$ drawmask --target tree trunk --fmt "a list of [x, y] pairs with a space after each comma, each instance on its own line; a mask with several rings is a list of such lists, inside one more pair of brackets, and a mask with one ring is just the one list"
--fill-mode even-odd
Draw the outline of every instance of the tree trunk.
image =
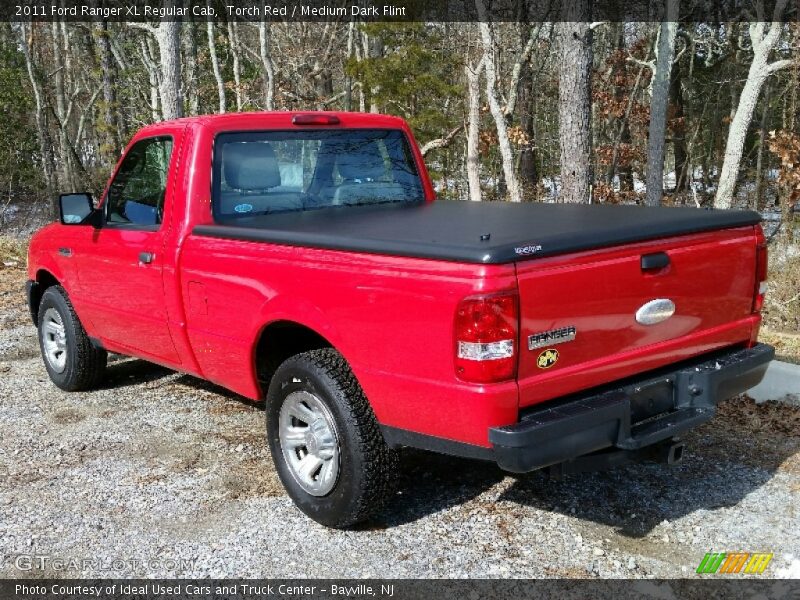
[[197, 35], [196, 24], [190, 21], [185, 24], [183, 35], [186, 74], [185, 78], [188, 109], [189, 115], [197, 115], [199, 111], [199, 98], [197, 86]]
[[65, 75], [64, 54], [60, 46], [60, 30], [58, 21], [51, 21], [51, 46], [54, 65], [53, 78], [55, 101], [54, 111], [58, 127], [59, 164], [57, 170], [59, 187], [63, 189], [72, 190], [75, 184], [71, 167], [71, 158], [66, 128], [67, 124], [67, 103], [64, 79]]
[[559, 80], [558, 108], [561, 175], [561, 191], [558, 201], [577, 203], [590, 201], [590, 122], [591, 100], [592, 34], [588, 21], [589, 0], [575, 0], [564, 5], [564, 18], [568, 19], [556, 25], [559, 50], [558, 62]]
[[264, 93], [265, 109], [269, 111], [274, 110], [274, 95], [275, 81], [274, 68], [271, 56], [270, 47], [270, 24], [263, 20], [259, 23], [259, 54], [262, 65], [264, 81]]
[[[495, 123], [502, 162], [503, 175], [506, 186], [508, 199], [512, 202], [521, 202], [521, 195], [518, 181], [516, 175], [513, 154], [505, 120], [505, 116], [496, 94], [495, 85], [497, 76], [495, 58], [495, 43], [488, 23], [484, 20], [478, 23], [484, 50], [483, 58], [486, 74], [486, 93], [491, 114]], [[483, 0], [476, 0], [479, 13], [483, 12]]]
[[[366, 95], [364, 91], [364, 86], [362, 82], [357, 82], [358, 91], [359, 111], [362, 112], [366, 112]], [[354, 56], [357, 62], [359, 62], [366, 58], [366, 54], [362, 50], [362, 45], [357, 43], [354, 46]]]
[[[518, 171], [522, 192], [526, 197], [533, 198], [538, 179], [537, 162], [535, 143], [536, 139], [534, 121], [535, 98], [529, 54], [520, 68], [519, 79], [519, 90], [512, 89], [512, 93], [519, 96], [519, 105], [520, 109], [519, 123], [521, 128], [527, 136], [528, 142], [520, 148], [518, 162]], [[534, 40], [541, 28], [541, 24], [537, 27], [535, 36], [531, 31], [528, 36], [529, 41]]]
[[[354, 46], [355, 24], [353, 20], [348, 25], [348, 30], [346, 47], [347, 49], [346, 55], [348, 63], [353, 58], [354, 52]], [[345, 111], [352, 111], [352, 98], [353, 84], [351, 75], [348, 72], [345, 76]]]
[[20, 22], [17, 26], [17, 31], [19, 38], [19, 44], [25, 60], [26, 68], [33, 92], [35, 104], [35, 118], [40, 156], [44, 178], [48, 194], [53, 195], [56, 189], [55, 168], [54, 159], [52, 151], [52, 141], [47, 126], [45, 98], [41, 83], [36, 72], [31, 49], [33, 29], [37, 24]]
[[523, 23], [522, 29], [524, 33], [520, 38], [516, 59], [511, 71], [510, 81], [507, 96], [508, 100], [504, 112], [506, 116], [509, 120], [513, 117], [519, 97], [520, 86], [524, 81], [524, 73], [528, 70], [528, 66], [531, 54], [537, 38], [542, 26], [540, 22], [536, 27], [532, 27], [530, 23]]
[[[324, 64], [321, 60], [315, 60], [313, 67], [314, 76], [312, 76], [314, 92], [316, 98], [317, 110], [325, 110], [324, 101], [333, 96], [333, 81], [331, 72], [328, 66]], [[371, 112], [378, 112], [377, 105], [373, 103], [371, 107]]]
[[727, 208], [731, 207], [746, 136], [755, 107], [757, 103], [761, 88], [767, 77], [767, 66], [766, 55], [757, 55], [755, 55], [746, 81], [740, 97], [736, 113], [730, 125], [721, 172], [714, 204], [715, 208]]
[[109, 165], [115, 164], [120, 152], [123, 143], [121, 138], [122, 134], [118, 112], [119, 108], [116, 93], [117, 71], [111, 48], [107, 21], [99, 21], [94, 23], [95, 37], [99, 52], [99, 63], [101, 74], [101, 84], [103, 101], [100, 113], [103, 140], [99, 150], [104, 164]]
[[[781, 220], [783, 230], [781, 242], [786, 256], [789, 250], [796, 240], [795, 232], [795, 228], [796, 221], [794, 209], [796, 198], [792, 193], [791, 184], [787, 181], [784, 187], [785, 193], [781, 204], [782, 222]], [[797, 90], [800, 80], [800, 64], [795, 64], [791, 75], [788, 79], [791, 87], [791, 91], [788, 104], [789, 113], [787, 121], [788, 131], [795, 131], [796, 120], [798, 115]], [[800, 31], [795, 30], [794, 35], [794, 40], [795, 46], [800, 40]]]
[[663, 195], [663, 180], [665, 145], [666, 123], [669, 94], [670, 80], [677, 27], [678, 0], [667, 0], [666, 20], [661, 23], [656, 53], [656, 60], [652, 83], [652, 91], [648, 143], [647, 172], [647, 189], [646, 204], [650, 206], [660, 206]]
[[685, 118], [682, 82], [679, 63], [674, 63], [670, 83], [670, 101], [674, 109], [674, 119], [682, 125], [677, 125], [673, 128], [672, 137], [673, 150], [675, 162], [675, 193], [682, 192], [689, 189], [688, 156], [686, 134], [687, 123]]
[[[706, 95], [699, 117], [697, 117], [697, 111], [693, 101], [694, 95], [694, 73], [696, 58], [696, 42], [695, 37], [690, 38], [688, 51], [688, 69], [685, 77], [681, 76], [680, 80], [681, 86], [680, 95], [682, 103], [681, 108], [684, 118], [683, 146], [685, 151], [684, 173], [683, 177], [685, 190], [691, 193], [696, 199], [696, 189], [694, 184], [695, 168], [695, 154], [696, 140], [703, 122], [703, 118], [707, 113], [709, 99]], [[693, 125], [694, 131], [690, 134], [690, 129]]]
[[219, 62], [216, 50], [215, 33], [213, 21], [209, 20], [207, 23], [207, 32], [209, 51], [212, 64], [212, 68], [217, 86], [218, 102], [218, 113], [226, 113], [226, 102], [224, 82], [221, 74]]
[[[161, 73], [160, 82], [160, 96], [163, 119], [168, 120], [183, 117], [183, 107], [181, 74], [180, 33], [182, 23], [178, 21], [162, 21], [158, 27], [157, 34], [157, 40], [159, 48]], [[176, 4], [173, 2], [165, 4]]]
[[778, 61], [772, 64], [767, 63], [769, 55], [779, 39], [783, 24], [779, 21], [786, 4], [786, 0], [778, 0], [775, 6], [773, 20], [768, 31], [764, 34], [765, 22], [753, 22], [749, 24], [751, 42], [753, 49], [753, 59], [743, 88], [739, 98], [738, 106], [730, 126], [717, 191], [714, 202], [715, 208], [731, 208], [746, 136], [761, 89], [768, 76], [774, 71], [791, 65], [791, 61]]
[[228, 33], [229, 45], [232, 57], [233, 67], [234, 85], [235, 99], [237, 112], [241, 112], [243, 105], [241, 78], [240, 53], [237, 31], [237, 25], [235, 21], [228, 21]]
[[[374, 59], [383, 57], [383, 52], [384, 48], [383, 41], [379, 36], [369, 36], [364, 32], [363, 41], [365, 50], [364, 54], [367, 59]], [[380, 92], [380, 86], [374, 86], [370, 89], [369, 98], [370, 105], [369, 108], [369, 113], [377, 113], [381, 111], [377, 100], [377, 96]]]
[[465, 73], [467, 81], [468, 103], [467, 155], [466, 160], [467, 177], [470, 201], [482, 201], [482, 195], [480, 181], [480, 167], [479, 146], [480, 124], [480, 90], [479, 85], [480, 73], [483, 67], [482, 60], [474, 70], [469, 65], [465, 65]]
[[159, 71], [154, 59], [155, 47], [152, 38], [141, 39], [141, 51], [143, 62], [147, 70], [148, 74], [150, 89], [150, 103], [151, 117], [154, 122], [159, 121], [161, 113], [159, 109], [160, 105], [159, 92], [160, 85], [159, 82], [160, 78]]
[[763, 157], [768, 129], [768, 120], [771, 91], [769, 80], [766, 85], [765, 93], [760, 126], [759, 144], [757, 152], [756, 179], [754, 195], [750, 207], [753, 210], [760, 210], [762, 205], [763, 191]]
[[[631, 140], [630, 125], [630, 116], [643, 77], [645, 66], [641, 64], [627, 99], [625, 112], [613, 143], [612, 157], [607, 174], [607, 183], [612, 184], [615, 175], [619, 175], [620, 191], [629, 191], [633, 190], [633, 175], [630, 162], [623, 167], [618, 167], [619, 161], [619, 152], [621, 144], [630, 144]], [[622, 98], [624, 94], [618, 94], [618, 99]]]

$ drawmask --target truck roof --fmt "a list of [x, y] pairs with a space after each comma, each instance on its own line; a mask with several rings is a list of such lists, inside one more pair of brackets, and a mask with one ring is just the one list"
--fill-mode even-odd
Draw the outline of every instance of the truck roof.
[[291, 122], [296, 115], [324, 115], [336, 117], [342, 122], [338, 125], [324, 125], [324, 127], [352, 127], [403, 128], [407, 125], [402, 118], [389, 115], [370, 113], [339, 111], [255, 111], [253, 112], [233, 112], [229, 113], [200, 115], [159, 122], [144, 127], [141, 132], [152, 132], [163, 128], [183, 125], [198, 127], [212, 127], [216, 129], [225, 129], [229, 127], [233, 129], [275, 127], [298, 127]]

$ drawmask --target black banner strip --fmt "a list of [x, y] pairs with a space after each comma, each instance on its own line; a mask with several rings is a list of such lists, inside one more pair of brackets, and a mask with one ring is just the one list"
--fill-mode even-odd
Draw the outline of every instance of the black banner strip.
[[0, 3], [0, 19], [7, 21], [116, 21], [120, 22], [199, 21], [302, 22], [472, 22], [477, 21], [510, 22], [574, 21], [603, 22], [663, 21], [668, 13], [668, 4], [676, 8], [679, 22], [773, 21], [796, 22], [800, 13], [800, 0], [619, 0], [149, 0], [9, 0]]
[[739, 576], [723, 579], [704, 579], [697, 575], [695, 579], [671, 580], [341, 580], [306, 579], [297, 580], [191, 579], [155, 580], [93, 579], [52, 579], [0, 580], [0, 597], [4, 600], [84, 600], [100, 598], [104, 600], [257, 600], [280, 599], [303, 600], [324, 599], [373, 600], [412, 600], [478, 599], [506, 600], [548, 599], [563, 600], [568, 598], [602, 600], [665, 598], [705, 600], [709, 598], [744, 599], [750, 598], [777, 599], [796, 597], [800, 594], [800, 581], [761, 580], [751, 576]]

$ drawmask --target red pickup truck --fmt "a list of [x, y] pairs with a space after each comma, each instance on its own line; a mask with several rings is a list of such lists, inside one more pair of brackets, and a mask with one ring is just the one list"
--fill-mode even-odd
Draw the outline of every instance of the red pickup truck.
[[766, 246], [756, 212], [627, 206], [438, 202], [411, 131], [403, 120], [378, 114], [285, 112], [205, 116], [155, 124], [140, 131], [127, 147], [96, 209], [89, 194], [63, 194], [59, 199], [60, 221], [41, 229], [30, 243], [27, 295], [46, 368], [54, 384], [65, 390], [87, 390], [102, 378], [108, 351], [137, 357], [215, 382], [254, 401], [266, 400], [266, 437], [281, 481], [297, 505], [312, 518], [329, 526], [346, 527], [370, 517], [391, 494], [397, 447], [409, 446], [494, 462], [507, 471], [525, 472], [546, 467], [574, 471], [645, 458], [678, 461], [683, 447], [676, 437], [713, 417], [717, 401], [745, 391], [761, 379], [774, 349], [757, 342], [766, 278]]

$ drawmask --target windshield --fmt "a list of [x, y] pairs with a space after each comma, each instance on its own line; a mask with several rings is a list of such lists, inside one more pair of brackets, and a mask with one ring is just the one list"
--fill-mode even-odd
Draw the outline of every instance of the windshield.
[[372, 204], [422, 202], [423, 198], [421, 182], [406, 136], [399, 130], [343, 129], [229, 133], [221, 134], [215, 140], [214, 155], [212, 204], [215, 219], [223, 223], [275, 212], [300, 211], [335, 206], [354, 206]]

